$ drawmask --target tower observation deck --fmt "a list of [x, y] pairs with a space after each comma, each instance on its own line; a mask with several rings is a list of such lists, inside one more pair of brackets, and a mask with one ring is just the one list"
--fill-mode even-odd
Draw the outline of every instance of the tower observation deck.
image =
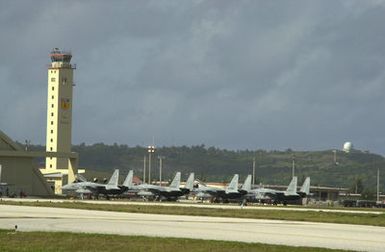
[[49, 55], [52, 63], [49, 66], [50, 70], [52, 68], [67, 68], [76, 69], [76, 64], [71, 64], [72, 54], [71, 52], [63, 51], [62, 51], [58, 48], [54, 48]]

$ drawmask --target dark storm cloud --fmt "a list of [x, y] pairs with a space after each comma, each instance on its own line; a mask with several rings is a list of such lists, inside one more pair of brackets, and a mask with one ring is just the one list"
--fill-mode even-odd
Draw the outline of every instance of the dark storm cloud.
[[132, 145], [149, 143], [154, 135], [157, 143], [162, 145], [201, 144], [230, 148], [319, 149], [339, 147], [346, 140], [350, 140], [361, 148], [384, 153], [385, 137], [381, 134], [385, 124], [383, 108], [385, 104], [385, 30], [385, 5], [383, 1], [158, 1], [115, 1], [111, 4], [104, 1], [16, 1], [0, 3], [0, 51], [3, 59], [0, 63], [1, 106], [0, 111], [0, 128], [20, 141], [27, 138], [36, 143], [44, 143], [46, 112], [46, 65], [49, 61], [47, 54], [52, 47], [71, 49], [74, 55], [73, 59], [78, 65], [75, 75], [74, 122], [74, 142], [117, 142]]

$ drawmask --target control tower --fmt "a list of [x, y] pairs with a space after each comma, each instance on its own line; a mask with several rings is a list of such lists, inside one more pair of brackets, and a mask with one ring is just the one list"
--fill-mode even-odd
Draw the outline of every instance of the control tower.
[[[62, 51], [55, 47], [50, 53], [51, 63], [48, 68], [48, 80], [47, 121], [46, 144], [46, 152], [58, 152], [69, 153], [71, 152], [72, 138], [72, 111], [73, 89], [73, 70], [76, 69], [76, 65], [71, 64], [72, 53]], [[46, 172], [58, 172], [59, 169], [68, 169], [69, 163], [68, 158], [52, 157], [46, 157]]]

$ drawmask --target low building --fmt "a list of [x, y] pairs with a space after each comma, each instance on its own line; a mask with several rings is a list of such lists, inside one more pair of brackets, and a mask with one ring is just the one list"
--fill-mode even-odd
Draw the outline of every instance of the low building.
[[0, 155], [1, 175], [0, 179], [2, 190], [11, 196], [33, 195], [34, 196], [49, 196], [53, 195], [56, 188], [50, 186], [38, 168], [38, 165], [36, 159], [43, 157], [54, 157], [67, 158], [69, 161], [69, 165], [68, 170], [65, 171], [69, 179], [74, 179], [77, 169], [78, 153], [44, 152], [26, 151], [0, 130]]

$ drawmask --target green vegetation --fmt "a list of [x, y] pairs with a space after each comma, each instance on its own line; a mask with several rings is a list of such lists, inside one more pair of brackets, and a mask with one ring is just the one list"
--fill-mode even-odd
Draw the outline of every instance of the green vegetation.
[[[385, 158], [379, 155], [359, 151], [351, 153], [337, 152], [337, 164], [334, 163], [333, 150], [317, 151], [293, 151], [289, 149], [285, 151], [243, 150], [236, 151], [221, 149], [199, 145], [200, 146], [162, 147], [157, 148], [156, 155], [164, 155], [163, 172], [164, 178], [172, 178], [176, 171], [181, 171], [184, 180], [189, 172], [195, 172], [197, 178], [204, 181], [228, 182], [234, 173], [240, 174], [242, 181], [251, 171], [253, 158], [256, 158], [256, 165], [257, 183], [272, 184], [281, 184], [285, 185], [289, 183], [291, 176], [292, 158], [295, 157], [296, 163], [296, 173], [299, 177], [300, 184], [306, 176], [310, 176], [312, 180], [312, 185], [348, 187], [353, 192], [375, 187], [377, 167], [381, 170], [381, 174], [385, 174]], [[140, 146], [132, 147], [117, 144], [109, 145], [99, 143], [91, 145], [82, 144], [73, 146], [73, 151], [78, 152], [80, 156], [80, 167], [104, 173], [89, 173], [85, 175], [89, 178], [96, 176], [110, 176], [113, 169], [120, 169], [122, 175], [133, 169], [136, 175], [141, 176], [143, 171], [143, 157], [147, 155], [147, 150]], [[154, 157], [153, 164], [154, 178], [157, 173], [157, 163]], [[44, 150], [44, 146], [31, 146], [30, 150]], [[381, 180], [380, 190], [384, 191], [385, 185], [385, 180]]]
[[103, 235], [101, 234], [86, 234], [55, 232], [15, 232], [8, 230], [0, 230], [0, 251], [115, 251], [183, 251], [192, 251], [196, 252], [203, 251], [263, 251], [283, 252], [298, 251], [342, 251], [319, 248], [299, 247], [294, 247], [262, 244], [256, 243], [247, 243], [220, 241], [188, 239], [150, 237], [136, 236]]
[[241, 209], [220, 209], [189, 207], [176, 206], [146, 205], [124, 205], [94, 204], [74, 202], [53, 203], [55, 202], [10, 202], [2, 201], [0, 204], [6, 204], [30, 206], [56, 207], [65, 208], [72, 208], [90, 210], [98, 210], [123, 212], [140, 213], [159, 214], [180, 215], [203, 216], [228, 217], [263, 219], [283, 220], [302, 221], [352, 224], [381, 226], [385, 226], [385, 214], [342, 213], [319, 211], [302, 211], [270, 210], [261, 208], [259, 209], [249, 209], [245, 208]]

